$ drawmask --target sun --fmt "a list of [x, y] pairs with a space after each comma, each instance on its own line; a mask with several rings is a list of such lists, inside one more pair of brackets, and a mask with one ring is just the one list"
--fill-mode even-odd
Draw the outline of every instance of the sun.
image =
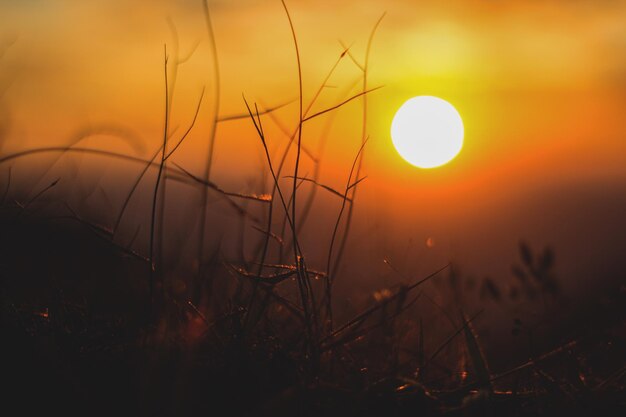
[[463, 145], [464, 129], [462, 120], [457, 110], [448, 102], [440, 98], [432, 96], [417, 96], [408, 100], [399, 108], [394, 117], [391, 126], [391, 135], [392, 141], [398, 153], [409, 163], [420, 168], [434, 168], [446, 164], [457, 156]]

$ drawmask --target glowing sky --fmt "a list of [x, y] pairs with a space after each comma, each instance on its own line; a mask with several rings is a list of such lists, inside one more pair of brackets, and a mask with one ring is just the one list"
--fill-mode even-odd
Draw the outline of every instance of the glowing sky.
[[[372, 97], [371, 132], [375, 142], [386, 142], [390, 114], [407, 97], [425, 93], [445, 96], [459, 107], [469, 128], [467, 155], [458, 164], [471, 170], [521, 154], [559, 148], [559, 152], [580, 155], [580, 147], [591, 153], [589, 165], [612, 163], [610, 156], [623, 149], [619, 137], [626, 127], [620, 116], [624, 95], [626, 28], [623, 24], [626, 2], [613, 1], [518, 1], [502, 2], [480, 1], [364, 1], [355, 2], [295, 1], [290, 5], [301, 44], [305, 82], [305, 95], [311, 96], [341, 50], [339, 39], [351, 46], [354, 54], [361, 57], [371, 27], [383, 12], [387, 12], [372, 49], [370, 84], [386, 86]], [[200, 2], [46, 1], [0, 2], [2, 9], [2, 80], [10, 86], [3, 100], [11, 104], [15, 125], [22, 126], [36, 114], [39, 127], [62, 129], [70, 123], [99, 118], [126, 123], [141, 129], [152, 121], [158, 129], [160, 75], [163, 43], [173, 44], [167, 17], [177, 26], [182, 54], [199, 40], [201, 44], [193, 58], [181, 71], [179, 84], [180, 106], [193, 107], [193, 92], [210, 81], [208, 54]], [[241, 92], [269, 103], [292, 98], [297, 94], [294, 59], [287, 23], [279, 1], [212, 1], [222, 75], [224, 113], [242, 112]], [[346, 59], [332, 83], [339, 87], [349, 86], [359, 73]], [[383, 155], [380, 164], [394, 163], [392, 155]], [[24, 129], [39, 133], [33, 125]]]
[[[472, 213], [480, 218], [486, 207], [505, 207], [517, 198], [529, 202], [548, 189], [602, 189], [626, 182], [626, 24], [626, 1], [581, 1], [376, 0], [288, 1], [302, 52], [305, 103], [309, 101], [346, 44], [361, 62], [372, 26], [386, 12], [371, 48], [369, 86], [385, 86], [369, 96], [368, 135], [364, 172], [369, 176], [362, 195], [365, 216], [392, 216], [404, 225], [430, 224], [429, 229], [444, 234]], [[209, 49], [200, 1], [15, 1], [0, 0], [0, 104], [4, 151], [62, 142], [79, 127], [113, 123], [131, 128], [143, 138], [147, 155], [158, 145], [162, 123], [163, 84], [162, 79], [163, 44], [173, 53], [176, 44], [169, 20], [177, 29], [181, 57], [199, 42], [193, 56], [179, 68], [172, 125], [184, 126], [192, 116], [200, 90], [206, 85], [208, 98], [214, 90]], [[297, 98], [297, 76], [293, 46], [286, 17], [279, 0], [211, 1], [221, 73], [221, 115], [243, 113], [242, 92], [251, 100], [267, 106]], [[461, 113], [466, 128], [464, 151], [450, 164], [441, 169], [424, 172], [405, 163], [390, 146], [389, 127], [394, 112], [408, 97], [431, 94], [449, 100]], [[258, 141], [249, 120], [220, 125], [216, 150], [216, 176], [244, 189], [263, 163]], [[361, 102], [356, 100], [338, 112], [326, 144], [322, 180], [332, 186], [341, 187], [360, 142]], [[347, 57], [343, 59], [314, 109], [320, 110], [360, 90], [359, 70]], [[195, 130], [177, 155], [178, 160], [198, 169], [212, 112], [211, 100], [206, 100]], [[317, 149], [323, 121], [313, 123], [305, 133], [305, 145]], [[292, 130], [298, 107], [292, 104], [276, 114]], [[285, 143], [279, 129], [267, 119], [272, 149]], [[114, 140], [104, 145], [130, 150]], [[512, 240], [519, 229], [511, 228]]]

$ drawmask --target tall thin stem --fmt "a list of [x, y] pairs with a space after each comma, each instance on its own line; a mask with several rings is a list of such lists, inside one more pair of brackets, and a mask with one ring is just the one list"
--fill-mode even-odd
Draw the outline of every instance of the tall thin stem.
[[168, 79], [167, 69], [168, 62], [167, 47], [164, 45], [164, 70], [165, 92], [165, 111], [163, 137], [163, 144], [161, 150], [161, 159], [154, 188], [151, 212], [150, 239], [149, 244], [149, 256], [150, 266], [149, 278], [150, 300], [154, 302], [154, 276], [155, 272], [154, 263], [154, 243], [156, 216], [157, 204], [159, 187], [164, 167], [165, 161], [168, 135], [169, 107], [169, 102]]
[[[355, 200], [357, 192], [358, 186], [352, 187], [351, 201], [346, 218], [346, 223], [343, 238], [337, 256], [335, 263], [331, 271], [329, 271], [331, 277], [335, 276], [339, 269], [346, 246], [349, 235], [353, 214]], [[368, 88], [368, 71], [370, 52], [374, 36], [385, 14], [384, 12], [376, 23], [371, 32], [368, 41], [365, 57], [365, 62], [362, 68], [363, 74], [363, 84], [362, 89], [364, 93]], [[362, 130], [361, 141], [362, 145], [367, 141], [367, 117], [368, 107], [367, 94], [363, 94], [363, 111]], [[364, 154], [362, 151], [359, 156], [358, 161], [355, 178], [360, 178], [360, 175]]]
[[[221, 90], [220, 85], [220, 72], [217, 49], [208, 1], [209, 0], [202, 0], [203, 9], [207, 31], [210, 43], [211, 53], [213, 60], [214, 88], [213, 94], [214, 100], [214, 116], [211, 123], [208, 141], [208, 150], [203, 179], [210, 180], [217, 127], [219, 119], [220, 101]], [[201, 272], [204, 260], [205, 233], [207, 217], [208, 190], [206, 188], [202, 190], [201, 201], [201, 212], [198, 230], [198, 249], [197, 258], [199, 273]]]
[[[296, 156], [292, 192], [292, 216], [291, 214], [292, 222], [293, 241], [296, 242], [297, 232], [296, 209], [297, 193], [297, 189], [299, 166], [301, 151], [302, 136], [303, 114], [303, 88], [301, 64], [299, 48], [292, 20], [284, 0], [281, 0], [283, 6], [288, 19], [294, 43], [296, 55], [298, 73], [299, 93], [299, 113], [298, 130]], [[294, 244], [294, 253], [296, 264], [298, 255], [298, 254]]]
[[297, 234], [297, 220], [296, 216], [297, 208], [297, 197], [298, 175], [302, 144], [303, 106], [303, 85], [300, 53], [297, 38], [291, 17], [284, 0], [280, 0], [284, 9], [288, 19], [294, 43], [295, 48], [298, 72], [299, 96], [299, 109], [298, 132], [297, 149], [292, 190], [292, 203], [291, 207], [292, 233], [294, 245], [294, 262], [296, 266], [298, 275], [298, 286], [304, 312], [306, 324], [307, 347], [311, 356], [311, 364], [316, 368], [318, 358], [316, 337], [314, 333], [317, 328], [317, 321], [315, 317], [315, 305], [304, 258], [298, 243]]

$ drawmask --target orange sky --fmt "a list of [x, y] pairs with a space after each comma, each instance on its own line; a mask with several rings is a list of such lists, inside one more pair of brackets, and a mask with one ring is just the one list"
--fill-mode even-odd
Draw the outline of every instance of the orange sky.
[[[302, 56], [305, 104], [342, 51], [340, 40], [351, 47], [351, 52], [362, 61], [369, 32], [382, 13], [386, 13], [372, 46], [369, 86], [385, 86], [369, 96], [368, 132], [371, 138], [366, 149], [364, 173], [368, 175], [361, 198], [364, 213], [393, 214], [400, 223], [446, 223], [446, 214], [458, 219], [481, 210], [549, 188], [622, 184], [626, 178], [626, 118], [622, 117], [626, 101], [626, 1], [455, 1], [293, 0], [288, 2], [297, 32]], [[133, 129], [143, 140], [145, 156], [158, 146], [163, 122], [163, 43], [173, 55], [176, 46], [167, 18], [176, 26], [182, 55], [199, 42], [192, 58], [179, 68], [171, 123], [182, 130], [191, 118], [200, 90], [206, 85], [207, 94], [196, 129], [176, 155], [177, 161], [199, 172], [212, 109], [213, 86], [209, 46], [200, 1], [30, 1], [0, 2], [0, 104], [3, 139], [1, 152], [67, 142], [67, 137], [81, 127], [114, 124]], [[241, 94], [268, 106], [297, 98], [297, 76], [291, 35], [280, 1], [256, 0], [210, 1], [220, 62], [222, 95], [220, 114], [226, 115], [244, 112]], [[440, 96], [456, 106], [465, 121], [465, 147], [457, 159], [442, 168], [424, 171], [406, 164], [392, 148], [388, 129], [394, 112], [407, 98], [424, 94]], [[260, 144], [249, 121], [220, 124], [216, 147], [215, 177], [233, 187], [250, 192], [250, 181], [264, 164]], [[361, 102], [357, 99], [336, 113], [323, 158], [322, 181], [341, 189], [360, 140]], [[343, 59], [314, 109], [321, 110], [359, 91], [359, 70], [347, 57]], [[317, 149], [323, 119], [306, 127], [304, 141], [309, 148]], [[275, 113], [291, 130], [296, 122], [297, 105], [293, 104]], [[266, 117], [270, 149], [285, 145], [285, 138]], [[137, 151], [107, 136], [87, 143], [94, 146]], [[303, 172], [311, 168], [304, 161]]]
[[[294, 1], [290, 5], [301, 45], [306, 98], [310, 98], [341, 50], [339, 40], [351, 45], [355, 55], [362, 57], [369, 30], [382, 12], [387, 12], [372, 49], [370, 85], [386, 87], [372, 95], [370, 121], [372, 167], [404, 164], [389, 149], [388, 124], [393, 112], [406, 98], [421, 94], [439, 95], [454, 103], [463, 115], [467, 130], [466, 149], [456, 164], [473, 172], [501, 162], [505, 159], [554, 147], [560, 141], [563, 153], [592, 152], [595, 164], [623, 149], [618, 138], [626, 128], [620, 114], [624, 99], [622, 89], [626, 60], [622, 52], [626, 42], [626, 2], [557, 1], [537, 2], [436, 1], [344, 2]], [[62, 133], [81, 123], [116, 122], [145, 132], [145, 142], [151, 142], [151, 133], [160, 129], [162, 82], [161, 65], [163, 43], [174, 44], [166, 20], [169, 16], [177, 27], [183, 54], [197, 41], [201, 43], [193, 58], [180, 70], [174, 119], [188, 117], [202, 84], [210, 88], [208, 49], [199, 1], [173, 2], [91, 2], [32, 1], [2, 4], [2, 79], [9, 87], [3, 99], [13, 116], [17, 148], [24, 142], [39, 144], [41, 134], [62, 141]], [[241, 93], [269, 104], [295, 98], [297, 90], [294, 56], [288, 26], [279, 1], [212, 1], [222, 74], [223, 114], [242, 112]], [[339, 88], [328, 91], [322, 101], [331, 104], [339, 91], [353, 83], [359, 75], [357, 69], [346, 59], [330, 82]], [[360, 106], [355, 103], [336, 123], [336, 131], [352, 130]], [[211, 111], [208, 100], [202, 112], [208, 117]]]

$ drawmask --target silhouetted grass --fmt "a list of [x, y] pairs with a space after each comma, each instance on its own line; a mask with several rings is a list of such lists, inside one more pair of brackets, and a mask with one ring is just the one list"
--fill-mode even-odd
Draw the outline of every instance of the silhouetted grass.
[[[150, 159], [71, 144], [0, 155], [0, 165], [38, 154], [67, 155], [90, 155], [134, 164], [141, 168], [121, 202], [111, 227], [94, 222], [65, 203], [61, 212], [41, 199], [54, 194], [58, 179], [37, 190], [32, 198], [20, 198], [9, 166], [0, 205], [0, 279], [3, 371], [9, 385], [8, 402], [20, 405], [25, 414], [60, 411], [66, 414], [197, 415], [221, 412], [227, 415], [267, 416], [476, 416], [621, 415], [625, 409], [626, 335], [623, 287], [594, 311], [581, 310], [563, 327], [572, 326], [536, 348], [537, 325], [514, 318], [510, 338], [518, 338], [515, 353], [497, 349], [498, 366], [480, 331], [489, 301], [505, 308], [518, 302], [543, 303], [539, 321], [559, 306], [560, 287], [554, 273], [554, 252], [549, 247], [536, 254], [525, 241], [519, 244], [520, 262], [511, 268], [517, 283], [508, 291], [486, 276], [473, 290], [455, 265], [447, 265], [421, 278], [404, 273], [384, 258], [399, 285], [374, 291], [366, 305], [347, 305], [336, 315], [333, 283], [343, 269], [350, 271], [358, 261], [344, 257], [358, 187], [366, 177], [361, 175], [364, 150], [367, 142], [367, 96], [378, 88], [368, 88], [368, 69], [373, 39], [382, 17], [370, 32], [363, 65], [346, 46], [305, 108], [302, 72], [297, 36], [286, 2], [282, 1], [295, 47], [298, 66], [298, 121], [293, 132], [280, 125], [288, 141], [282, 153], [272, 156], [262, 118], [280, 119], [274, 112], [292, 102], [260, 109], [243, 98], [246, 113], [227, 116], [219, 115], [219, 65], [207, 0], [202, 3], [211, 46], [215, 84], [209, 89], [215, 100], [208, 141], [208, 153], [200, 176], [170, 159], [195, 127], [204, 95], [203, 89], [188, 127], [175, 143], [170, 119], [177, 65], [190, 57], [178, 58], [178, 38], [173, 24], [176, 63], [168, 83], [168, 55], [164, 60], [164, 123], [162, 143]], [[210, 179], [218, 123], [240, 119], [251, 120], [263, 150], [272, 191], [268, 194], [227, 191]], [[320, 155], [303, 146], [305, 122], [327, 116], [358, 99], [362, 101], [362, 136], [342, 191], [319, 181]], [[159, 246], [168, 240], [165, 212], [169, 192], [161, 191], [170, 180], [199, 192], [201, 201], [198, 211], [188, 213], [198, 220], [198, 270], [166, 277]], [[301, 226], [312, 209], [317, 187], [342, 201], [333, 220], [325, 264], [320, 271], [307, 264]], [[128, 246], [115, 241], [131, 198], [139, 198], [138, 185], [149, 172], [156, 172], [155, 183], [151, 188], [147, 255], [132, 245], [143, 230], [138, 225]], [[206, 243], [221, 238], [208, 232], [208, 193], [213, 193], [238, 217], [239, 234], [225, 237], [238, 240], [238, 259], [229, 259], [219, 250], [207, 254]], [[361, 92], [347, 93], [332, 106], [310, 113], [337, 67], [347, 55], [362, 73]], [[252, 257], [246, 258], [245, 219], [261, 234]], [[299, 171], [303, 153], [316, 164], [312, 178]], [[282, 175], [294, 146], [293, 174]], [[505, 359], [521, 352], [525, 359], [512, 364]], [[303, 183], [312, 184], [310, 195], [303, 195]], [[478, 294], [481, 303], [469, 301]], [[434, 288], [440, 297], [427, 294]], [[289, 178], [288, 188], [279, 180]]]

